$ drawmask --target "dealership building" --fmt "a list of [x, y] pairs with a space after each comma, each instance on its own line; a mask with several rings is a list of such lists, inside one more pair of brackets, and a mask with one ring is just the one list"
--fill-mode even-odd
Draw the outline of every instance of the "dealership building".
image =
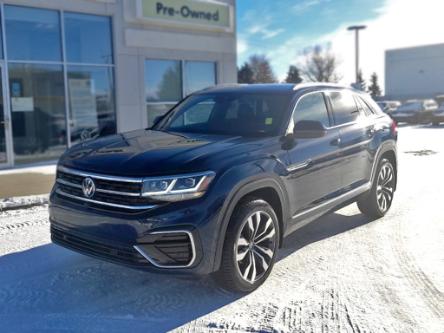
[[236, 55], [235, 0], [12, 0], [0, 2], [1, 25], [0, 44], [0, 169], [39, 162], [56, 160], [67, 147], [89, 138], [149, 127], [158, 115], [165, 113], [177, 102], [192, 92], [217, 84], [236, 82]]
[[385, 62], [385, 83], [386, 99], [405, 100], [412, 99], [433, 98], [439, 95], [444, 95], [444, 44], [438, 44], [436, 45], [431, 45], [389, 50], [386, 51]]

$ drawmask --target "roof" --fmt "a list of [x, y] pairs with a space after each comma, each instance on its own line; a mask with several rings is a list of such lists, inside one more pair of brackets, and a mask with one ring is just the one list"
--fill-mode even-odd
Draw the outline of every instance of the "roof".
[[330, 88], [349, 89], [353, 88], [331, 83], [322, 83], [316, 82], [314, 83], [289, 84], [285, 83], [263, 84], [231, 84], [219, 85], [202, 90], [197, 93], [226, 93], [230, 92], [235, 93], [235, 92], [252, 93], [270, 93], [293, 94], [295, 91], [308, 89], [313, 88]]

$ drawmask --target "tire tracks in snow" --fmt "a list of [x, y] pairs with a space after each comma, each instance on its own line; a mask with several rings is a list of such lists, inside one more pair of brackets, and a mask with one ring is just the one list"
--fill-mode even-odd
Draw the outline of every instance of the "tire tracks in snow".
[[427, 276], [416, 262], [416, 261], [407, 248], [402, 235], [402, 227], [400, 221], [398, 221], [395, 226], [393, 241], [391, 243], [393, 251], [396, 255], [397, 261], [402, 271], [416, 290], [422, 294], [424, 300], [434, 314], [439, 318], [444, 318], [444, 294], [437, 289], [433, 283]]

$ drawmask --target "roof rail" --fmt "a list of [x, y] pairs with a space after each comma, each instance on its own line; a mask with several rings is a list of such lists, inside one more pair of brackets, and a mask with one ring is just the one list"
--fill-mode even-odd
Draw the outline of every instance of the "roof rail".
[[347, 88], [354, 89], [350, 87], [335, 83], [323, 82], [311, 82], [309, 83], [300, 83], [295, 85], [293, 89], [294, 90], [302, 89], [306, 88], [317, 87], [323, 87], [342, 88]]

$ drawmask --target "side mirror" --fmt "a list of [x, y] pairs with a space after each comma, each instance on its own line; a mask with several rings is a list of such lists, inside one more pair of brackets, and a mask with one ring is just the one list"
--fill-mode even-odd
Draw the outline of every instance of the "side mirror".
[[303, 121], [300, 121], [295, 124], [293, 134], [294, 138], [306, 139], [315, 138], [319, 138], [325, 136], [327, 132], [327, 130], [323, 124], [321, 122], [317, 121], [305, 120], [301, 120]]

